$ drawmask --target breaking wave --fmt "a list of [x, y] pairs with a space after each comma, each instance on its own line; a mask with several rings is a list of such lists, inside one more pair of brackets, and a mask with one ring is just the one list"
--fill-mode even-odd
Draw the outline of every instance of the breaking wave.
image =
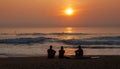
[[54, 42], [61, 42], [65, 44], [76, 45], [81, 45], [79, 44], [84, 45], [120, 45], [120, 36], [105, 36], [107, 37], [103, 36], [105, 37], [94, 37], [82, 39], [67, 39], [69, 40], [54, 38], [41, 37], [31, 38], [19, 38], [5, 39], [0, 39], [0, 44], [27, 44], [34, 43], [32, 44], [37, 43]]
[[86, 45], [120, 45], [120, 36], [105, 36], [103, 37], [95, 37], [83, 39], [73, 39], [67, 40], [63, 40], [64, 43], [76, 45], [81, 45], [79, 44]]
[[45, 41], [46, 39], [50, 39], [49, 38], [39, 37], [37, 38], [20, 38], [8, 39], [2, 39], [1, 38], [0, 43], [7, 44], [23, 44], [36, 43], [41, 43]]
[[63, 42], [67, 44], [78, 45], [120, 45], [120, 41], [116, 41], [108, 40], [104, 41], [98, 40], [90, 40], [92, 41], [88, 40], [84, 41], [86, 40], [63, 40]]

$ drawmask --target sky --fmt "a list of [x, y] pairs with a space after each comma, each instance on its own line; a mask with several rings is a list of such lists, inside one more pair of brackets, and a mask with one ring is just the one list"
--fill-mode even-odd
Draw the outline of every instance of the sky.
[[[0, 27], [36, 27], [120, 27], [120, 0], [0, 0]], [[71, 8], [75, 11], [73, 15], [69, 16], [65, 14], [64, 13], [63, 11], [69, 7]]]

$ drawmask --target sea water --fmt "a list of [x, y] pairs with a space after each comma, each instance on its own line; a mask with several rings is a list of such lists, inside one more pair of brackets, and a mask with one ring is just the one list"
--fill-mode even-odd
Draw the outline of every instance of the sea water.
[[53, 44], [53, 49], [56, 50], [56, 55], [58, 55], [58, 50], [59, 50], [61, 46], [63, 46], [66, 52], [65, 51], [65, 55], [74, 55], [74, 52], [80, 44], [84, 51], [84, 55], [120, 55], [120, 31], [119, 33], [120, 28], [118, 27], [52, 27], [54, 28], [47, 27], [43, 27], [41, 28], [0, 28], [0, 57], [16, 57], [33, 56], [46, 56], [47, 54], [47, 50], [51, 44], [52, 46]]

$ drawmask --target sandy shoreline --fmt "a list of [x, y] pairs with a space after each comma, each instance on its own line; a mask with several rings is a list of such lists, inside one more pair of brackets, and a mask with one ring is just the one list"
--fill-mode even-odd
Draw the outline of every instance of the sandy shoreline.
[[120, 69], [120, 56], [98, 56], [101, 58], [93, 59], [72, 59], [74, 58], [70, 59], [61, 59], [57, 58], [57, 57], [53, 59], [49, 59], [46, 57], [14, 57], [4, 58], [0, 58], [0, 69]]

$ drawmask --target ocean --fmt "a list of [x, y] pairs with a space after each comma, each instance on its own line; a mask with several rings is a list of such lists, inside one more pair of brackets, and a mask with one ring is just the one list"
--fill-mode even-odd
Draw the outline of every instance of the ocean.
[[74, 52], [80, 44], [84, 51], [84, 55], [120, 55], [120, 28], [118, 27], [51, 27], [42, 27], [40, 28], [0, 28], [0, 57], [18, 57], [35, 56], [47, 56], [47, 50], [51, 44], [52, 46], [53, 44], [53, 49], [57, 51], [56, 55], [58, 55], [58, 50], [59, 50], [61, 46], [63, 46], [65, 50], [65, 55], [68, 56], [76, 54]]

